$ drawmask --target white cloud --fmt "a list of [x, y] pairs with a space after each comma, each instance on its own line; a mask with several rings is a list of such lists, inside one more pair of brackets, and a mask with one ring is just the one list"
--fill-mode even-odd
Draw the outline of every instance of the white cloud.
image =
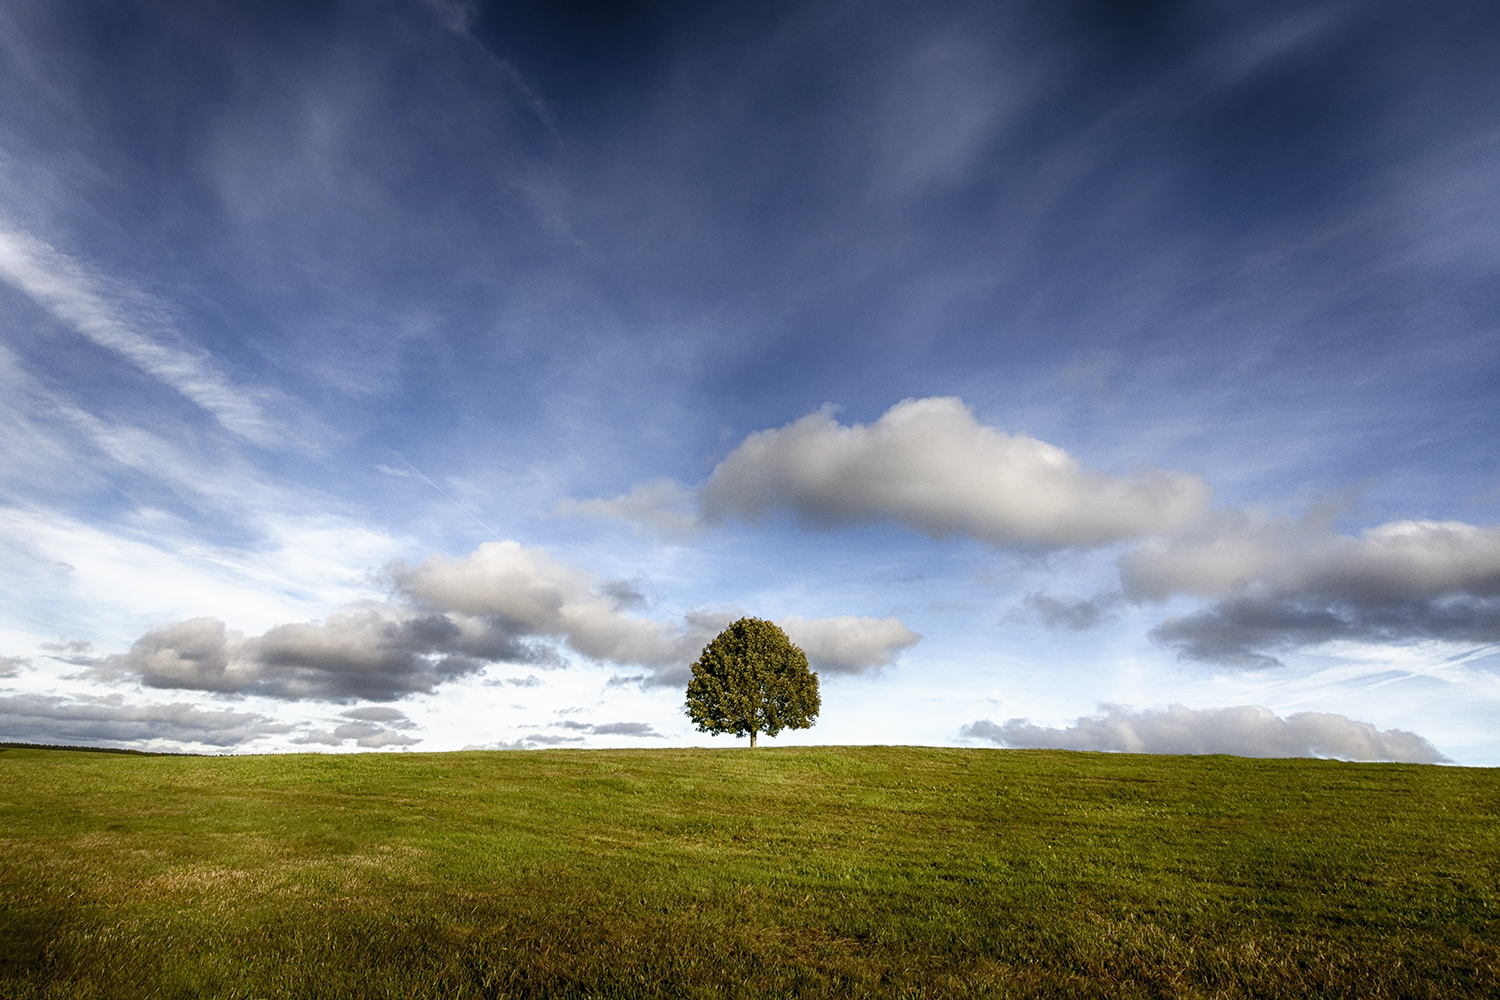
[[895, 618], [878, 618], [847, 615], [820, 619], [808, 619], [797, 616], [783, 617], [778, 623], [794, 643], [804, 651], [815, 669], [835, 673], [857, 673], [892, 664], [900, 654], [916, 645], [923, 637]]
[[1177, 593], [1217, 597], [1251, 586], [1283, 592], [1335, 592], [1373, 599], [1408, 598], [1460, 592], [1486, 596], [1500, 595], [1500, 529], [1485, 529], [1454, 521], [1395, 521], [1372, 528], [1356, 536], [1337, 535], [1315, 526], [1289, 521], [1257, 522], [1239, 515], [1224, 515], [1210, 532], [1149, 540], [1121, 560], [1122, 580], [1130, 597], [1158, 599]]
[[418, 744], [421, 740], [400, 733], [392, 729], [368, 722], [349, 722], [334, 728], [333, 735], [340, 740], [353, 739], [357, 746], [368, 748], [379, 748], [387, 746], [408, 746]]
[[1283, 719], [1267, 708], [1249, 706], [1201, 709], [1173, 705], [1164, 710], [1135, 712], [1110, 706], [1101, 717], [1081, 717], [1067, 728], [1041, 727], [1018, 718], [999, 725], [983, 719], [962, 727], [960, 735], [1009, 747], [1166, 754], [1227, 754], [1250, 757], [1321, 757], [1360, 761], [1442, 762], [1448, 760], [1431, 743], [1417, 734], [1397, 729], [1379, 730], [1373, 725], [1333, 713], [1297, 712]]
[[[563, 664], [550, 643], [559, 642], [590, 660], [646, 668], [638, 680], [657, 685], [684, 684], [699, 650], [738, 614], [730, 609], [692, 610], [674, 625], [629, 615], [623, 609], [638, 603], [634, 589], [603, 582], [536, 549], [509, 542], [486, 543], [462, 559], [434, 554], [415, 566], [395, 562], [387, 570], [401, 603], [363, 601], [318, 621], [276, 625], [258, 636], [247, 636], [214, 617], [199, 617], [151, 630], [136, 640], [127, 652], [100, 658], [90, 670], [99, 678], [138, 677], [146, 686], [300, 699], [386, 701], [433, 690], [445, 682], [478, 672], [491, 663]], [[840, 673], [889, 664], [921, 638], [897, 620], [847, 616], [830, 619], [788, 619], [790, 629], [807, 640], [813, 664]]]
[[684, 634], [674, 632], [653, 621], [622, 614], [617, 600], [602, 592], [588, 573], [560, 563], [542, 550], [507, 541], [485, 543], [465, 558], [432, 555], [415, 567], [396, 564], [391, 571], [399, 589], [425, 608], [440, 613], [455, 613], [493, 621], [510, 633], [523, 636], [541, 635], [562, 637], [579, 653], [598, 660], [655, 666], [682, 659]]
[[360, 748], [375, 749], [390, 746], [410, 746], [422, 742], [421, 739], [407, 735], [400, 731], [415, 728], [415, 724], [401, 711], [385, 706], [363, 706], [340, 713], [342, 719], [352, 720], [338, 723], [332, 730], [310, 729], [291, 742], [301, 745], [341, 746], [350, 741]]
[[637, 485], [628, 493], [610, 499], [564, 500], [554, 511], [559, 514], [578, 514], [594, 518], [623, 520], [639, 531], [650, 533], [667, 540], [678, 540], [694, 537], [701, 529], [696, 509], [697, 494], [675, 481], [668, 479], [655, 479]]
[[[482, 544], [474, 553], [461, 559], [434, 555], [415, 568], [399, 566], [392, 571], [399, 588], [429, 610], [493, 619], [512, 634], [562, 637], [575, 651], [596, 660], [657, 668], [652, 678], [667, 683], [686, 682], [686, 667], [713, 637], [739, 615], [731, 610], [694, 610], [675, 626], [623, 614], [620, 597], [585, 573], [557, 562], [542, 551], [510, 542]], [[850, 672], [890, 663], [921, 638], [897, 620], [844, 616], [825, 619], [784, 618], [783, 627], [802, 645], [814, 664], [838, 672]]]
[[955, 397], [901, 401], [871, 425], [840, 426], [827, 410], [817, 411], [781, 428], [753, 433], [714, 470], [703, 490], [703, 512], [710, 520], [733, 516], [754, 520], [784, 506], [812, 523], [835, 525], [890, 519], [934, 537], [967, 535], [995, 545], [1035, 548], [1087, 547], [1183, 527], [1204, 513], [1211, 492], [1200, 478], [1179, 473], [1149, 472], [1128, 479], [1085, 468], [1066, 451], [1023, 434], [1012, 435], [977, 422], [966, 406]]
[[96, 677], [137, 676], [149, 687], [253, 694], [288, 700], [391, 700], [418, 692], [429, 692], [444, 681], [477, 672], [491, 659], [523, 660], [531, 654], [524, 646], [487, 634], [484, 629], [467, 629], [444, 616], [424, 616], [402, 608], [371, 603], [331, 615], [324, 621], [279, 625], [256, 637], [247, 637], [214, 618], [197, 618], [152, 630], [136, 641], [128, 652], [103, 658], [92, 671]]
[[[753, 432], [716, 467], [698, 493], [698, 519], [711, 523], [733, 518], [756, 521], [778, 510], [789, 510], [808, 523], [828, 527], [890, 520], [933, 537], [966, 535], [1003, 548], [1044, 549], [1103, 546], [1126, 538], [1181, 529], [1205, 514], [1211, 491], [1199, 477], [1155, 470], [1123, 478], [1087, 468], [1062, 449], [1023, 434], [1012, 435], [979, 423], [959, 398], [903, 400], [870, 425], [841, 426], [826, 407], [778, 429]], [[639, 526], [682, 533], [689, 526], [686, 488], [659, 479], [613, 499], [574, 502], [566, 509], [625, 518]]]
[[315, 614], [370, 594], [366, 567], [394, 555], [399, 540], [333, 516], [312, 516], [270, 503], [263, 509], [254, 509], [261, 498], [247, 491], [249, 529], [259, 535], [253, 548], [230, 548], [197, 540], [195, 526], [158, 510], [138, 510], [123, 525], [93, 526], [49, 508], [0, 507], [0, 553], [10, 570], [0, 587], [11, 606], [35, 609], [27, 612], [75, 635], [88, 634], [96, 644], [127, 642], [150, 622], [202, 616], [231, 609], [239, 623], [262, 628], [279, 621]]

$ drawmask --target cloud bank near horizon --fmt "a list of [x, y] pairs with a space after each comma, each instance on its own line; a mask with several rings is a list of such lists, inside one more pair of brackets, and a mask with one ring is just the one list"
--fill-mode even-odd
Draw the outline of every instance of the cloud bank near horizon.
[[[414, 566], [398, 562], [386, 568], [396, 600], [355, 604], [320, 621], [278, 625], [257, 636], [247, 636], [208, 616], [156, 628], [137, 639], [127, 652], [99, 658], [88, 670], [98, 678], [136, 678], [147, 687], [258, 695], [285, 700], [394, 701], [479, 672], [494, 663], [564, 667], [563, 649], [598, 662], [645, 669], [637, 678], [647, 685], [682, 685], [700, 649], [740, 613], [733, 609], [691, 609], [678, 624], [667, 624], [625, 613], [635, 594], [553, 558], [544, 550], [509, 541], [485, 543], [463, 558], [434, 554]], [[835, 673], [858, 673], [888, 665], [921, 638], [897, 619], [843, 616], [826, 619], [787, 618], [786, 629], [805, 648], [814, 667]]]
[[207, 709], [187, 703], [128, 704], [121, 695], [70, 697], [39, 694], [0, 695], [0, 728], [12, 742], [87, 745], [139, 744], [162, 740], [220, 748], [233, 747], [265, 736], [289, 734], [297, 727], [279, 723], [262, 714], [226, 709]]
[[1225, 754], [1248, 757], [1313, 757], [1360, 761], [1391, 761], [1413, 763], [1449, 762], [1428, 740], [1414, 733], [1397, 729], [1383, 730], [1338, 714], [1301, 712], [1283, 718], [1261, 706], [1195, 709], [1173, 704], [1164, 710], [1135, 711], [1111, 706], [1100, 716], [1078, 718], [1073, 725], [1062, 728], [1037, 726], [1024, 719], [1012, 719], [1002, 724], [980, 719], [961, 728], [960, 736], [1005, 747], [1156, 754]]

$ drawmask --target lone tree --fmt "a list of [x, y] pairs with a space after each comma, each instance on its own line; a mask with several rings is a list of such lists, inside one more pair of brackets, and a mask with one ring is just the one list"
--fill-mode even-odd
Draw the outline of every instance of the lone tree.
[[706, 646], [692, 667], [692, 677], [687, 688], [687, 707], [690, 718], [701, 732], [749, 735], [751, 748], [755, 747], [758, 732], [774, 737], [783, 728], [810, 728], [821, 708], [817, 674], [809, 669], [807, 657], [774, 622], [744, 617], [728, 627]]

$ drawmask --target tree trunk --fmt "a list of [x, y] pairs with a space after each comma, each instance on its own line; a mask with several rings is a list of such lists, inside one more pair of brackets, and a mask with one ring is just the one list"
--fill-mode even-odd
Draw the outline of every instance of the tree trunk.
[[750, 748], [754, 749], [756, 746], [757, 733], [753, 730], [750, 734]]

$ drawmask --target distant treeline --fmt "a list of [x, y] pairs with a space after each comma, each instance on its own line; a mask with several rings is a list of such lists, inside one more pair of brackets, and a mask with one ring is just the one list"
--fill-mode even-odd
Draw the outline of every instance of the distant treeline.
[[124, 754], [146, 756], [204, 756], [197, 754], [163, 751], [150, 751], [113, 747], [60, 745], [55, 745], [0, 741], [0, 751], [7, 749], [23, 749]]

